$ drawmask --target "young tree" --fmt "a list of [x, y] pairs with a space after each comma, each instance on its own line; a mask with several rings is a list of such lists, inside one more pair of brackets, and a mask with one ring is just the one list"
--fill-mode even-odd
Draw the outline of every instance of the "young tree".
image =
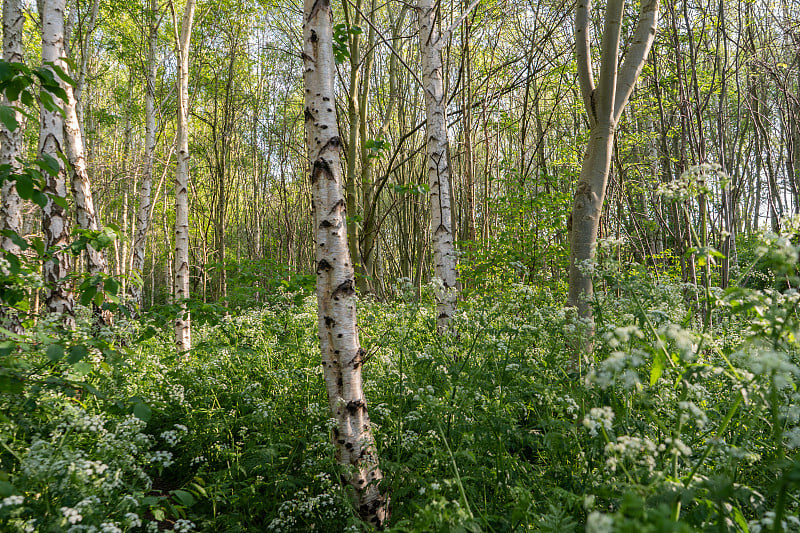
[[[63, 84], [67, 99], [64, 103], [64, 129], [66, 137], [66, 153], [71, 169], [71, 183], [76, 212], [76, 221], [79, 229], [97, 231], [99, 226], [95, 209], [87, 167], [84, 147], [83, 130], [79, 117], [80, 104], [76, 98], [76, 92], [70, 84]], [[86, 250], [89, 274], [108, 274], [108, 265], [104, 250], [95, 250], [91, 245], [87, 245]], [[94, 310], [97, 321], [111, 326], [113, 320], [111, 311], [102, 311], [97, 305]], [[81, 77], [86, 75], [82, 72]]]
[[178, 26], [178, 19], [172, 6], [173, 20], [178, 61], [177, 153], [177, 163], [175, 184], [176, 210], [175, 233], [175, 298], [182, 304], [182, 312], [175, 320], [175, 341], [179, 352], [187, 352], [191, 347], [190, 313], [184, 302], [190, 297], [189, 260], [188, 182], [189, 177], [188, 114], [188, 88], [189, 50], [195, 6], [195, 0], [187, 0], [180, 28]]
[[[158, 43], [158, 31], [159, 21], [157, 0], [149, 0], [147, 15], [148, 38], [147, 43], [145, 106], [145, 164], [139, 192], [139, 204], [137, 213], [135, 234], [133, 243], [131, 269], [137, 276], [141, 276], [144, 266], [147, 235], [150, 224], [152, 186], [156, 144], [156, 121], [155, 92], [157, 68], [156, 57], [156, 50]], [[132, 298], [137, 305], [142, 306], [142, 279], [130, 284], [130, 293]]]
[[[641, 0], [639, 18], [631, 44], [622, 65], [618, 66], [624, 0], [609, 0], [606, 8], [601, 50], [600, 72], [597, 87], [593, 77], [589, 30], [592, 6], [592, 0], [579, 0], [576, 8], [575, 23], [576, 57], [580, 90], [590, 126], [590, 136], [574, 197], [573, 210], [569, 218], [570, 253], [568, 307], [577, 308], [578, 318], [591, 319], [591, 301], [593, 294], [592, 278], [588, 264], [593, 260], [599, 225], [609, 174], [614, 138], [617, 126], [652, 45], [656, 29], [659, 0]], [[583, 348], [591, 351], [591, 340]], [[572, 357], [578, 358], [577, 349]]]
[[[46, 172], [45, 192], [49, 195], [65, 199], [67, 195], [66, 170], [61, 157], [64, 151], [64, 118], [60, 109], [56, 109], [43, 103], [40, 112], [40, 126], [39, 153], [57, 166], [54, 172]], [[47, 287], [45, 303], [47, 311], [62, 315], [65, 327], [74, 327], [74, 299], [66, 280], [70, 272], [71, 257], [64, 249], [53, 254], [52, 258], [43, 265], [43, 277]], [[64, 42], [64, 18], [65, 0], [44, 0], [41, 7], [42, 27], [42, 60], [44, 67], [51, 70], [55, 78], [59, 79], [56, 69], [63, 71], [65, 65], [62, 58], [65, 57]], [[42, 210], [42, 227], [47, 249], [52, 251], [56, 248], [66, 246], [69, 242], [68, 219], [64, 202], [56, 202], [50, 196]], [[43, 93], [42, 101], [51, 100], [63, 109], [66, 103], [57, 95]]]
[[[20, 0], [4, 0], [3, 5], [3, 59], [8, 62], [19, 63], [23, 62], [22, 33], [25, 19], [21, 9]], [[14, 173], [20, 170], [18, 159], [22, 150], [24, 127], [24, 115], [15, 108], [12, 115], [18, 126], [15, 130], [0, 124], [0, 165], [9, 165]], [[0, 230], [9, 230], [19, 234], [22, 228], [22, 202], [13, 180], [5, 180], [2, 185], [2, 202], [0, 206]], [[2, 325], [17, 333], [23, 331], [17, 319], [5, 316], [4, 308], [0, 308]], [[0, 236], [0, 245], [4, 251], [19, 254], [21, 249], [8, 237]], [[3, 94], [0, 103], [5, 106], [19, 106], [19, 101], [11, 101]]]
[[453, 237], [451, 206], [451, 187], [446, 114], [446, 97], [443, 86], [443, 70], [441, 52], [444, 39], [440, 35], [436, 22], [440, 19], [437, 15], [439, 4], [430, 0], [419, 0], [417, 6], [423, 89], [426, 103], [427, 135], [427, 167], [431, 208], [431, 227], [435, 276], [442, 284], [441, 290], [437, 290], [437, 329], [441, 332], [446, 331], [456, 305], [456, 259]]
[[338, 462], [347, 468], [347, 481], [355, 491], [358, 513], [365, 520], [380, 528], [387, 516], [387, 502], [380, 492], [378, 483], [382, 477], [378, 462], [363, 390], [361, 372], [365, 353], [359, 342], [356, 319], [354, 268], [349, 254], [345, 202], [342, 191], [342, 173], [340, 161], [342, 145], [337, 126], [333, 86], [335, 71], [332, 43], [332, 12], [329, 0], [304, 0], [304, 66], [306, 143], [311, 169], [313, 219], [315, 235], [319, 332], [324, 378], [331, 411], [337, 422], [333, 432]]

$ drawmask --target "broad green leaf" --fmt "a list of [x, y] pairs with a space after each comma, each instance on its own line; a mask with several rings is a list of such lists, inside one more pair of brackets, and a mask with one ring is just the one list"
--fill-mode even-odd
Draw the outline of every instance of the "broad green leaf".
[[87, 356], [88, 352], [85, 346], [77, 345], [70, 348], [69, 354], [68, 361], [71, 364], [79, 362]]
[[182, 505], [189, 507], [193, 505], [196, 501], [193, 495], [187, 491], [181, 490], [173, 490], [172, 493], [176, 500]]
[[19, 126], [14, 109], [10, 106], [0, 105], [0, 122], [5, 126], [7, 130], [11, 131], [15, 131]]
[[84, 376], [88, 374], [92, 371], [92, 365], [87, 362], [83, 361], [72, 365], [73, 372], [80, 376]]
[[46, 354], [49, 360], [53, 362], [56, 362], [64, 358], [65, 352], [64, 347], [58, 344], [52, 344], [46, 349]]
[[133, 413], [136, 417], [145, 422], [149, 421], [152, 415], [152, 411], [149, 406], [142, 402], [134, 404]]

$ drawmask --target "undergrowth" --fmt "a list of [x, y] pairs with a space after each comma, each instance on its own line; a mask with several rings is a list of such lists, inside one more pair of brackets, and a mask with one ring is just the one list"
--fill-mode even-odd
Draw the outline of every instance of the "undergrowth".
[[[576, 371], [569, 363], [570, 336], [580, 333], [563, 310], [563, 294], [545, 287], [510, 282], [489, 294], [474, 293], [461, 303], [450, 335], [436, 335], [435, 312], [429, 297], [417, 302], [410, 282], [398, 280], [395, 301], [383, 303], [365, 299], [359, 302], [360, 336], [367, 353], [365, 388], [392, 511], [388, 532], [480, 531], [800, 531], [800, 422], [797, 248], [789, 235], [772, 235], [763, 241], [757, 257], [774, 281], [759, 288], [738, 287], [710, 291], [711, 319], [702, 323], [691, 288], [642, 268], [605, 260], [595, 267], [599, 290], [595, 310], [595, 348]], [[0, 432], [0, 530], [9, 532], [238, 531], [361, 531], [334, 457], [317, 344], [315, 298], [303, 290], [276, 292], [263, 307], [221, 316], [196, 331], [197, 344], [188, 358], [174, 356], [170, 333], [134, 321], [118, 324], [101, 346], [88, 317], [67, 340], [54, 324], [42, 321], [13, 346], [2, 345], [3, 368], [29, 377], [11, 384], [5, 373]]]

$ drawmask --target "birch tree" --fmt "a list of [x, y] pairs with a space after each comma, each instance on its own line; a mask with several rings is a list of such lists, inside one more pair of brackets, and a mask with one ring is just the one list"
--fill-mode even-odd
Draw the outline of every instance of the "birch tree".
[[[71, 256], [64, 250], [56, 250], [60, 247], [65, 247], [69, 242], [68, 219], [64, 202], [54, 201], [52, 197], [48, 197], [47, 203], [42, 209], [42, 228], [47, 249], [54, 252], [52, 258], [43, 264], [43, 278], [47, 288], [45, 303], [47, 311], [62, 315], [65, 327], [74, 328], [74, 299], [66, 279], [70, 272]], [[67, 195], [66, 170], [61, 157], [64, 151], [64, 119], [61, 111], [43, 103], [40, 112], [40, 126], [39, 149], [41, 156], [48, 159], [55, 167], [45, 172], [46, 178], [44, 193], [64, 199]], [[50, 69], [56, 79], [61, 79], [55, 69], [64, 70], [64, 18], [65, 0], [43, 0], [42, 5], [42, 61], [45, 69]], [[42, 101], [53, 99], [54, 104], [63, 108], [66, 104], [58, 95], [42, 92]], [[62, 89], [65, 84], [61, 81]]]
[[[3, 5], [3, 59], [7, 62], [20, 64], [23, 60], [22, 35], [24, 20], [20, 0], [4, 0]], [[15, 129], [8, 128], [0, 122], [0, 165], [10, 165], [12, 173], [18, 173], [21, 168], [18, 158], [22, 150], [24, 127], [24, 116], [20, 111], [13, 109], [13, 118], [17, 125]], [[0, 230], [9, 230], [19, 234], [22, 228], [22, 219], [21, 212], [22, 202], [13, 180], [5, 180], [2, 185], [2, 202], [0, 206]], [[2, 325], [17, 333], [23, 331], [18, 320], [7, 315], [5, 308], [0, 308]], [[21, 250], [11, 239], [5, 236], [0, 236], [0, 245], [4, 251], [18, 255]], [[19, 106], [19, 101], [11, 101], [3, 94], [0, 103], [5, 106]]]
[[381, 495], [378, 483], [382, 479], [363, 390], [361, 373], [365, 352], [360, 346], [356, 321], [354, 269], [348, 247], [345, 199], [342, 192], [343, 180], [341, 165], [342, 143], [338, 133], [333, 86], [335, 71], [332, 43], [332, 12], [329, 0], [304, 0], [304, 67], [306, 144], [311, 168], [313, 219], [315, 235], [319, 332], [324, 378], [331, 412], [336, 420], [333, 436], [339, 464], [346, 468], [346, 480], [355, 491], [357, 511], [362, 518], [379, 528], [387, 518], [387, 500]]
[[437, 329], [441, 332], [446, 331], [456, 305], [456, 260], [453, 237], [451, 206], [451, 187], [446, 116], [446, 97], [443, 86], [443, 70], [441, 52], [444, 39], [440, 35], [437, 25], [438, 3], [431, 0], [418, 0], [417, 8], [423, 87], [425, 97], [427, 126], [427, 156], [426, 160], [431, 208], [431, 229], [435, 279], [442, 284], [436, 291], [437, 309]]
[[[80, 229], [95, 231], [100, 230], [93, 199], [86, 161], [82, 126], [79, 118], [81, 106], [77, 99], [77, 93], [70, 84], [64, 84], [66, 99], [64, 107], [64, 126], [66, 146], [66, 153], [71, 169], [71, 185], [75, 207], [77, 224]], [[91, 245], [87, 245], [86, 252], [89, 274], [108, 274], [108, 264], [104, 250], [95, 250]], [[94, 311], [98, 321], [111, 326], [112, 320], [112, 315], [110, 311], [103, 311], [97, 306]], [[79, 77], [84, 79], [85, 73], [81, 72]]]
[[[591, 304], [593, 289], [590, 264], [594, 257], [599, 225], [609, 174], [616, 128], [652, 45], [656, 29], [659, 0], [642, 0], [637, 24], [631, 45], [621, 66], [618, 65], [619, 57], [624, 0], [609, 0], [606, 8], [602, 40], [599, 78], [596, 86], [593, 75], [589, 30], [593, 0], [578, 0], [575, 16], [576, 57], [580, 90], [590, 126], [590, 136], [574, 197], [573, 209], [569, 219], [570, 253], [568, 307], [576, 308], [579, 319], [591, 319]], [[587, 342], [583, 349], [591, 350], [591, 342]]]
[[[22, 33], [25, 19], [21, 9], [20, 0], [5, 0], [3, 4], [3, 58], [6, 62], [19, 63], [23, 62]], [[24, 129], [24, 116], [20, 111], [13, 109], [13, 118], [19, 126], [15, 129], [10, 129], [0, 122], [0, 165], [10, 165], [13, 173], [19, 172], [21, 166], [17, 159], [21, 154]], [[7, 229], [19, 233], [21, 229], [22, 220], [21, 215], [21, 200], [16, 190], [14, 181], [6, 180], [2, 185], [2, 229]], [[2, 249], [14, 253], [19, 253], [19, 247], [9, 238], [2, 236]], [[2, 98], [2, 106], [18, 106], [20, 101], [10, 101], [3, 93]]]
[[187, 352], [191, 347], [190, 313], [185, 304], [190, 295], [189, 262], [188, 184], [189, 178], [188, 115], [188, 84], [189, 50], [195, 6], [195, 0], [187, 0], [179, 29], [178, 19], [172, 6], [174, 28], [178, 61], [177, 154], [177, 162], [175, 186], [176, 221], [175, 226], [175, 297], [182, 307], [182, 311], [175, 321], [175, 342], [179, 352]]
[[145, 259], [145, 250], [147, 234], [150, 224], [152, 186], [156, 144], [156, 124], [155, 91], [157, 69], [156, 56], [156, 50], [158, 43], [158, 0], [149, 0], [148, 13], [148, 40], [146, 66], [145, 109], [145, 153], [144, 170], [139, 192], [139, 202], [136, 221], [136, 227], [132, 250], [131, 271], [141, 278], [130, 284], [130, 294], [136, 304], [142, 306], [142, 282], [141, 277]]

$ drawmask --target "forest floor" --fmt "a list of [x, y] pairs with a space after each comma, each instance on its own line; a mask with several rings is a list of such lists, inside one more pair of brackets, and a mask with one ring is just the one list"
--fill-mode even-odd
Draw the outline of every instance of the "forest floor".
[[[462, 298], [450, 335], [436, 335], [434, 305], [428, 292], [418, 302], [409, 283], [399, 282], [395, 301], [359, 300], [360, 336], [369, 357], [364, 367], [365, 390], [392, 513], [387, 531], [408, 531], [800, 531], [800, 426], [798, 293], [776, 277], [759, 288], [712, 289], [712, 322], [702, 325], [685, 285], [644, 271], [612, 265], [599, 272], [595, 351], [575, 373], [565, 347], [576, 332], [563, 311], [563, 291], [504, 281]], [[190, 357], [176, 357], [168, 328], [121, 321], [107, 336], [119, 345], [112, 351], [98, 349], [99, 336], [85, 319], [71, 338], [52, 341], [56, 326], [40, 321], [24, 359], [40, 378], [32, 385], [4, 388], [0, 432], [0, 531], [234, 531], [361, 531], [336, 465], [319, 359], [315, 298], [308, 290], [279, 291], [260, 307], [219, 315], [196, 327]]]

